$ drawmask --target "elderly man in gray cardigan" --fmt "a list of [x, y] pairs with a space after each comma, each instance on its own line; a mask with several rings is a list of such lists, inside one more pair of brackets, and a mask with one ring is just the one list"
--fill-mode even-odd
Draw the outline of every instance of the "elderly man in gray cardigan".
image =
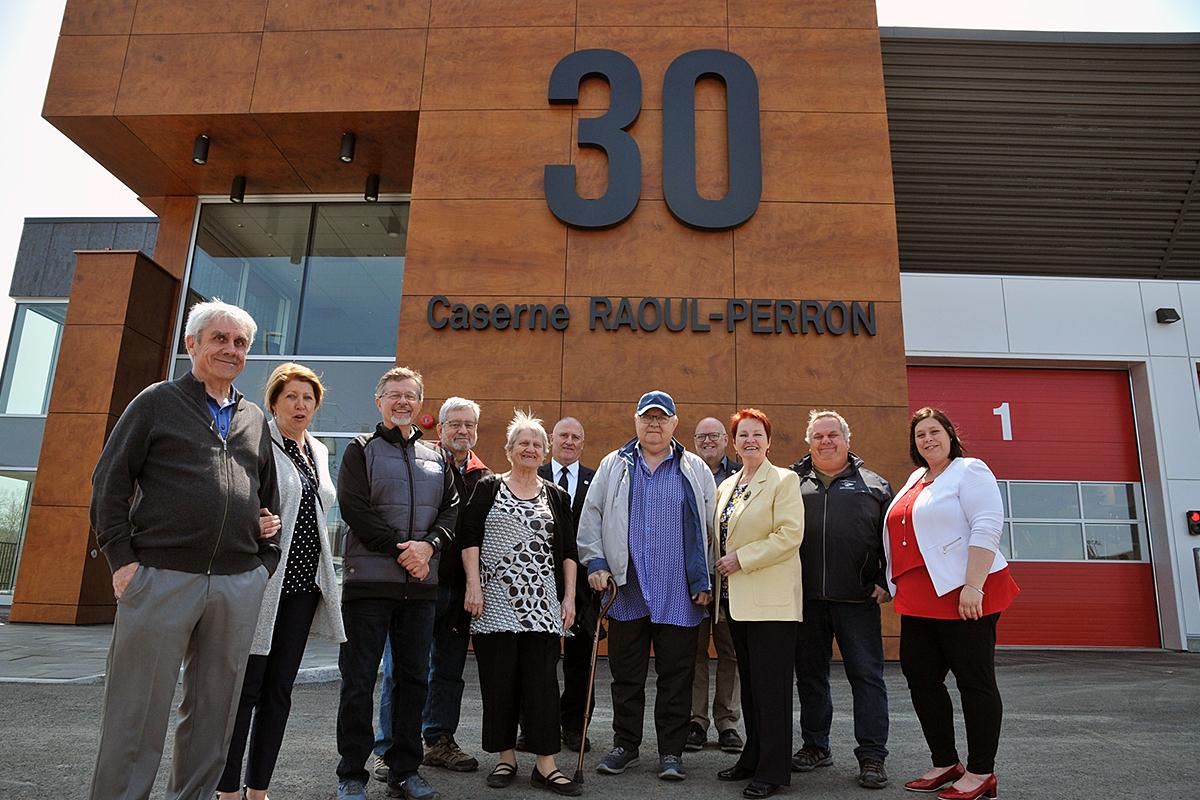
[[[273, 417], [269, 424], [280, 495], [280, 566], [265, 590], [225, 768], [217, 789], [222, 800], [238, 800], [241, 784], [250, 800], [264, 800], [282, 742], [290, 710], [292, 689], [310, 631], [341, 642], [346, 640], [340, 612], [340, 591], [336, 580], [325, 515], [335, 500], [335, 488], [328, 471], [328, 449], [306, 431], [320, 404], [324, 389], [318, 376], [302, 364], [285, 363], [275, 369], [267, 384], [266, 404]], [[242, 782], [241, 767], [248, 736], [250, 740], [250, 754]]]

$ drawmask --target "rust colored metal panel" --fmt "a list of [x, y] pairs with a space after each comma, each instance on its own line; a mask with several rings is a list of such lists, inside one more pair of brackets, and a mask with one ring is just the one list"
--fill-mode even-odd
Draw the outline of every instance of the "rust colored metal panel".
[[512, 26], [533, 27], [574, 26], [576, 19], [576, 0], [525, 0], [519, 3], [508, 0], [433, 0], [430, 11], [429, 27], [476, 28]]
[[567, 232], [540, 200], [420, 200], [412, 203], [407, 244], [405, 293], [420, 295], [474, 293], [482, 284], [499, 295], [524, 295], [532, 288], [541, 293], [563, 293], [563, 264], [567, 246]]
[[[568, 237], [567, 294], [573, 296], [605, 295], [628, 296], [675, 296], [685, 287], [689, 296], [719, 298], [731, 296], [733, 289], [733, 231], [699, 231], [681, 226], [673, 218], [663, 201], [643, 200], [633, 215], [621, 225], [610, 231], [571, 230]], [[637, 269], [633, 265], [647, 265], [647, 269]]]
[[78, 602], [82, 585], [81, 579], [90, 537], [81, 538], [76, 534], [81, 529], [86, 532], [88, 528], [88, 510], [86, 506], [48, 506], [35, 504], [30, 508], [18, 582], [18, 598], [21, 603], [73, 605]]
[[207, 0], [203, 3], [190, 2], [186, 0], [139, 0], [133, 22], [133, 34], [143, 34], [262, 32], [269, 0]]
[[131, 31], [137, 0], [67, 0], [63, 21], [60, 31], [61, 35], [128, 35]]
[[887, 117], [880, 114], [804, 113], [762, 112], [763, 200], [775, 201], [892, 203], [891, 160], [889, 151]]
[[[729, 31], [730, 49], [747, 59], [757, 74], [760, 84], [760, 104], [763, 111], [826, 111], [886, 113], [886, 102], [878, 89], [883, 79], [878, 31], [871, 29], [822, 30], [796, 29], [735, 29]], [[803, 74], [797, 73], [797, 64], [804, 64]]]
[[757, 214], [734, 233], [736, 277], [739, 292], [748, 297], [786, 297], [799, 283], [826, 297], [897, 301], [901, 298], [896, 264], [898, 257], [895, 234], [894, 206], [881, 204], [761, 203]]
[[[560, 417], [561, 404], [556, 401], [541, 400], [518, 396], [510, 398], [503, 397], [480, 400], [481, 410], [478, 432], [478, 442], [473, 451], [496, 473], [507, 471], [510, 466], [505, 453], [506, 429], [516, 409], [529, 412], [542, 420], [547, 432], [551, 431], [554, 424]], [[422, 408], [423, 412], [436, 416], [445, 396], [426, 397]], [[452, 374], [439, 374], [438, 384], [444, 395], [447, 387], [452, 391], [456, 391], [456, 376]], [[423, 433], [428, 442], [437, 438], [436, 428], [432, 427]]]
[[[86, 507], [90, 504], [92, 471], [102, 450], [107, 430], [115, 420], [102, 413], [87, 414], [54, 413], [47, 415], [38, 467], [45, 465], [47, 469], [40, 469], [32, 497], [32, 506], [67, 506]], [[80, 352], [80, 359], [60, 360], [55, 376], [72, 372], [82, 377], [87, 376], [96, 381], [111, 380], [109, 376], [116, 363], [116, 359], [92, 366], [83, 360], [89, 354]]]
[[129, 37], [124, 35], [106, 36], [60, 36], [52, 67], [42, 114], [48, 117], [61, 116], [98, 116], [111, 114], [116, 103]]
[[[72, 369], [61, 369], [68, 364], [60, 364], [60, 369], [56, 371], [54, 388], [49, 406], [50, 415], [71, 414], [111, 414], [113, 383], [110, 376], [115, 375], [119, 360], [123, 357], [122, 349], [124, 328], [119, 325], [89, 325], [69, 324], [64, 327], [61, 346], [63, 354], [69, 354]], [[53, 432], [48, 424], [47, 437]], [[83, 467], [90, 469], [90, 464], [84, 462]]]
[[266, 31], [378, 30], [400, 28], [422, 28], [428, 24], [430, 4], [429, 0], [348, 0], [332, 3], [327, 0], [271, 0], [266, 19]]
[[192, 195], [191, 189], [176, 173], [115, 117], [106, 115], [77, 117], [71, 116], [48, 116], [47, 120], [65, 135], [77, 144], [121, 181], [141, 195], [154, 196]]
[[257, 33], [222, 33], [217, 34], [155, 35], [136, 35], [131, 37], [115, 111], [119, 115], [209, 114], [242, 114], [249, 110], [262, 36]]
[[728, 0], [729, 25], [733, 27], [812, 28], [864, 28], [877, 31], [875, 0], [805, 0], [799, 3], [794, 0]]
[[[662, 80], [670, 63], [683, 53], [698, 49], [729, 49], [729, 30], [722, 27], [579, 27], [576, 39], [576, 49], [601, 48], [613, 49], [626, 54], [637, 65], [642, 81], [642, 110], [662, 109]], [[696, 97], [696, 108], [725, 110], [724, 87], [715, 80], [699, 81]], [[583, 109], [604, 109], [608, 107], [608, 86], [604, 80], [585, 81], [581, 89], [579, 107]]]
[[421, 98], [421, 110], [500, 109], [543, 109], [547, 107], [547, 84], [555, 64], [574, 49], [575, 30], [571, 27], [540, 28], [447, 28], [430, 30]]
[[[275, 144], [251, 116], [245, 114], [221, 115], [121, 116], [120, 121], [142, 141], [164, 163], [175, 165], [181, 179], [187, 182], [192, 194], [228, 194], [234, 175], [247, 175], [247, 194], [300, 193], [310, 190]], [[194, 139], [200, 132], [210, 136], [209, 161], [204, 165], [196, 165], [190, 160]], [[336, 160], [339, 133], [326, 148], [331, 164], [341, 164]]]
[[196, 206], [195, 197], [163, 197], [156, 203], [155, 208], [159, 218], [159, 228], [154, 253], [154, 261], [173, 277], [180, 281], [183, 276], [188, 256], [192, 227]]
[[578, 24], [582, 26], [589, 25], [689, 26], [723, 26], [727, 24], [725, 0], [578, 0]]
[[[362, 193], [368, 174], [381, 175], [381, 191], [385, 193], [411, 192], [419, 113], [412, 111], [396, 112], [359, 112], [255, 114], [253, 119], [313, 193]], [[356, 153], [352, 164], [343, 163], [337, 157], [341, 136], [347, 130], [356, 134]]]
[[257, 69], [252, 110], [257, 113], [405, 111], [418, 109], [426, 43], [425, 30], [385, 30], [286, 32], [269, 32], [263, 35], [262, 54]]
[[537, 111], [456, 111], [422, 112], [413, 184], [413, 197], [423, 199], [539, 199], [543, 198], [542, 173], [544, 164], [568, 163], [572, 111], [560, 108]]

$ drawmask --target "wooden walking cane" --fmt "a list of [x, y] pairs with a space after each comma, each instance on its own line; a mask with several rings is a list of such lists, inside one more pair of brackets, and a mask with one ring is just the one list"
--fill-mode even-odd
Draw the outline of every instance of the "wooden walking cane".
[[601, 626], [616, 598], [618, 589], [614, 579], [609, 575], [604, 598], [601, 605], [594, 634], [589, 678], [584, 707], [584, 714], [577, 769], [573, 781], [578, 784], [583, 784], [583, 772], [588, 730], [589, 725], [598, 657], [598, 649], [600, 638]]

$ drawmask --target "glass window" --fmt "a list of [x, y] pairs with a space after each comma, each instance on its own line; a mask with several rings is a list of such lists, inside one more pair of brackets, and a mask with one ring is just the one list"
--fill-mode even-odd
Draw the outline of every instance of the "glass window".
[[997, 481], [1002, 498], [1004, 518], [1010, 517], [1009, 510], [1008, 482], [1006, 481]]
[[1013, 559], [1010, 523], [1005, 522], [1002, 527], [1002, 534], [1000, 544], [1000, 550], [1006, 559]]
[[[306, 204], [249, 203], [245, 204], [205, 204], [201, 210], [189, 282], [187, 305], [216, 297], [245, 308], [259, 325], [251, 355], [299, 355], [394, 356], [398, 325], [408, 218], [407, 203], [368, 203]], [[181, 333], [178, 353], [186, 351]]]
[[1138, 520], [1137, 492], [1134, 484], [1119, 483], [1109, 484], [1099, 484], [1083, 483], [1081, 487], [1083, 503], [1083, 515], [1085, 519], [1108, 520]]
[[317, 208], [311, 251], [307, 265], [307, 279], [296, 353], [308, 355], [390, 355], [395, 353], [406, 241], [408, 206], [397, 204], [327, 204]]
[[1013, 518], [1048, 519], [1080, 519], [1078, 483], [1054, 483], [1010, 482], [1010, 491], [1012, 508], [1011, 513]]
[[1088, 559], [1113, 560], [1130, 560], [1137, 561], [1142, 559], [1138, 526], [1134, 524], [1086, 524], [1087, 554]]
[[67, 307], [67, 303], [26, 303], [17, 305], [0, 392], [0, 414], [43, 415], [47, 413], [48, 405]]
[[33, 477], [33, 473], [0, 472], [0, 593], [10, 593], [14, 588], [17, 567], [25, 525]]
[[[340, 508], [335, 498], [333, 506], [327, 510], [327, 523], [332, 553], [334, 557], [335, 567], [340, 575], [345, 534], [347, 527], [340, 514]], [[332, 481], [336, 487], [345, 447], [351, 438], [320, 435], [315, 436], [326, 445], [329, 451], [329, 470]]]
[[[1013, 522], [1012, 527], [1012, 548], [1014, 558], [1028, 560], [1080, 560], [1084, 558], [1082, 534], [1082, 526], [1078, 524], [1050, 523], [1052, 524]], [[1014, 490], [1018, 484], [1013, 484]]]

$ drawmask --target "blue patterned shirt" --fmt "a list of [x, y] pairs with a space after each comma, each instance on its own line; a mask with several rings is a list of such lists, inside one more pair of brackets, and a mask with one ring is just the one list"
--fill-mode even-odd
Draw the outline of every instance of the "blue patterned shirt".
[[684, 553], [684, 477], [673, 451], [651, 474], [637, 446], [630, 490], [629, 531], [629, 564], [626, 582], [620, 589], [610, 613], [611, 617], [622, 622], [649, 617], [652, 623], [690, 627], [698, 625], [705, 615], [705, 610], [692, 602], [689, 592]]

